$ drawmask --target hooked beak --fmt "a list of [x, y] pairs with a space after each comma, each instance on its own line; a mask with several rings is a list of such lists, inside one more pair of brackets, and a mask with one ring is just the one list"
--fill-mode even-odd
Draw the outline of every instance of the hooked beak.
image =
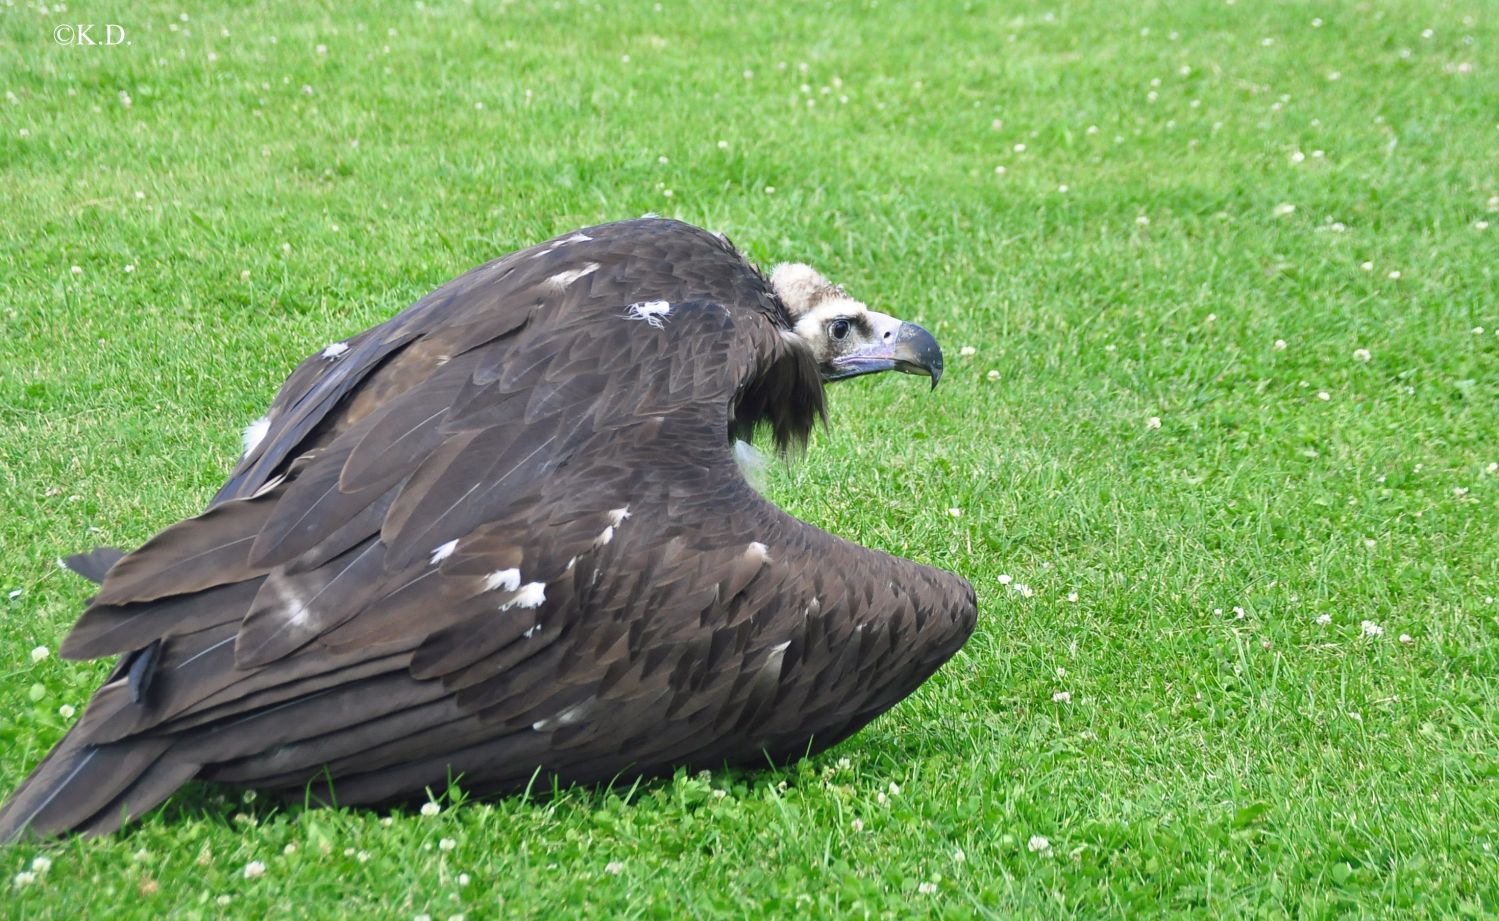
[[902, 322], [893, 334], [873, 343], [832, 359], [832, 372], [823, 376], [828, 381], [841, 380], [865, 374], [891, 370], [929, 376], [934, 390], [943, 372], [943, 358], [941, 349], [935, 338], [921, 326], [908, 322]]

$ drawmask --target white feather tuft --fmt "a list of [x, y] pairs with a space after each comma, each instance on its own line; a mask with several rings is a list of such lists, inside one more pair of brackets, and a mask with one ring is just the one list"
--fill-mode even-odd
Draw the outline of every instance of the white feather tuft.
[[743, 440], [736, 440], [734, 447], [735, 460], [748, 483], [758, 492], [764, 493], [766, 489], [768, 464], [766, 456], [751, 444]]
[[664, 300], [653, 300], [633, 303], [627, 307], [627, 318], [643, 320], [656, 329], [664, 328], [664, 322], [671, 310], [671, 304]]
[[451, 556], [455, 551], [459, 541], [455, 538], [434, 548], [431, 553], [430, 564], [435, 565]]
[[335, 360], [348, 351], [350, 347], [344, 342], [339, 341], [329, 345], [321, 352], [321, 357], [326, 360]]
[[244, 454], [247, 455], [257, 447], [264, 439], [269, 431], [270, 423], [268, 416], [264, 416], [249, 424], [243, 431]]
[[545, 600], [545, 583], [536, 581], [520, 587], [513, 597], [498, 609], [502, 611], [515, 607], [533, 609], [539, 607]]
[[492, 591], [498, 589], [502, 589], [508, 592], [514, 592], [520, 587], [521, 572], [516, 568], [501, 569], [490, 573], [486, 576], [485, 591]]

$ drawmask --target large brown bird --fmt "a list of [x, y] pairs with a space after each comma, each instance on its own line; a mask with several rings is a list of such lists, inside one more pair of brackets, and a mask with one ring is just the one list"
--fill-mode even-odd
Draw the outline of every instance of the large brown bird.
[[733, 445], [767, 426], [780, 449], [803, 442], [824, 411], [823, 382], [889, 369], [941, 376], [942, 352], [928, 331], [869, 310], [804, 265], [780, 265], [767, 280], [722, 237], [674, 220], [642, 219], [587, 228], [473, 269], [383, 324], [312, 355], [285, 382], [265, 418], [247, 429], [245, 453], [205, 513], [169, 526], [131, 554], [102, 550], [72, 559], [71, 567], [103, 583], [61, 649], [68, 658], [122, 657], [77, 723], [0, 810], [0, 841], [29, 833], [109, 833], [194, 778], [363, 804], [413, 799], [455, 776], [473, 793], [513, 791], [539, 775], [566, 783], [655, 774], [674, 768], [789, 760], [841, 741], [913, 691], [965, 643], [976, 622], [975, 594], [964, 578], [846, 542], [785, 514], [747, 485]]

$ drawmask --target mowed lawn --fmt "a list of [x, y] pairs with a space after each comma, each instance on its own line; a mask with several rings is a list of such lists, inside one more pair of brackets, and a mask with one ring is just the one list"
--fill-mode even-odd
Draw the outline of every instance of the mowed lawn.
[[[60, 736], [110, 664], [62, 662], [55, 651], [91, 591], [54, 561], [99, 543], [130, 547], [205, 504], [278, 384], [303, 355], [381, 320], [471, 265], [585, 224], [656, 212], [725, 231], [757, 261], [809, 260], [875, 307], [927, 325], [948, 349], [942, 387], [889, 374], [833, 387], [831, 424], [803, 458], [773, 468], [769, 492], [788, 511], [854, 540], [964, 573], [979, 590], [981, 621], [968, 647], [913, 697], [831, 752], [783, 771], [732, 772], [480, 803], [437, 789], [438, 814], [288, 809], [213, 788], [191, 789], [124, 835], [0, 850], [0, 914], [15, 917], [1262, 917], [1480, 917], [1499, 912], [1499, 233], [1499, 24], [1487, 2], [809, 3], [437, 3], [39, 4], [19, 1], [0, 11], [0, 788], [9, 791]], [[121, 24], [130, 44], [63, 47], [53, 29], [67, 23]]]

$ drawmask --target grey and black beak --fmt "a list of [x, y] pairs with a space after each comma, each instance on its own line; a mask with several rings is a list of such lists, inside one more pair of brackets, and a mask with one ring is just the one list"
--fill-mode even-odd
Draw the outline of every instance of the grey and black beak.
[[906, 373], [925, 374], [931, 378], [931, 388], [935, 390], [943, 371], [943, 353], [935, 337], [922, 327], [905, 321], [897, 332], [894, 350], [896, 370]]
[[941, 349], [935, 338], [921, 326], [908, 322], [902, 322], [893, 330], [889, 330], [875, 342], [860, 347], [832, 358], [830, 369], [825, 370], [824, 379], [829, 381], [840, 380], [871, 373], [893, 370], [930, 376], [934, 390], [943, 372], [943, 357]]

